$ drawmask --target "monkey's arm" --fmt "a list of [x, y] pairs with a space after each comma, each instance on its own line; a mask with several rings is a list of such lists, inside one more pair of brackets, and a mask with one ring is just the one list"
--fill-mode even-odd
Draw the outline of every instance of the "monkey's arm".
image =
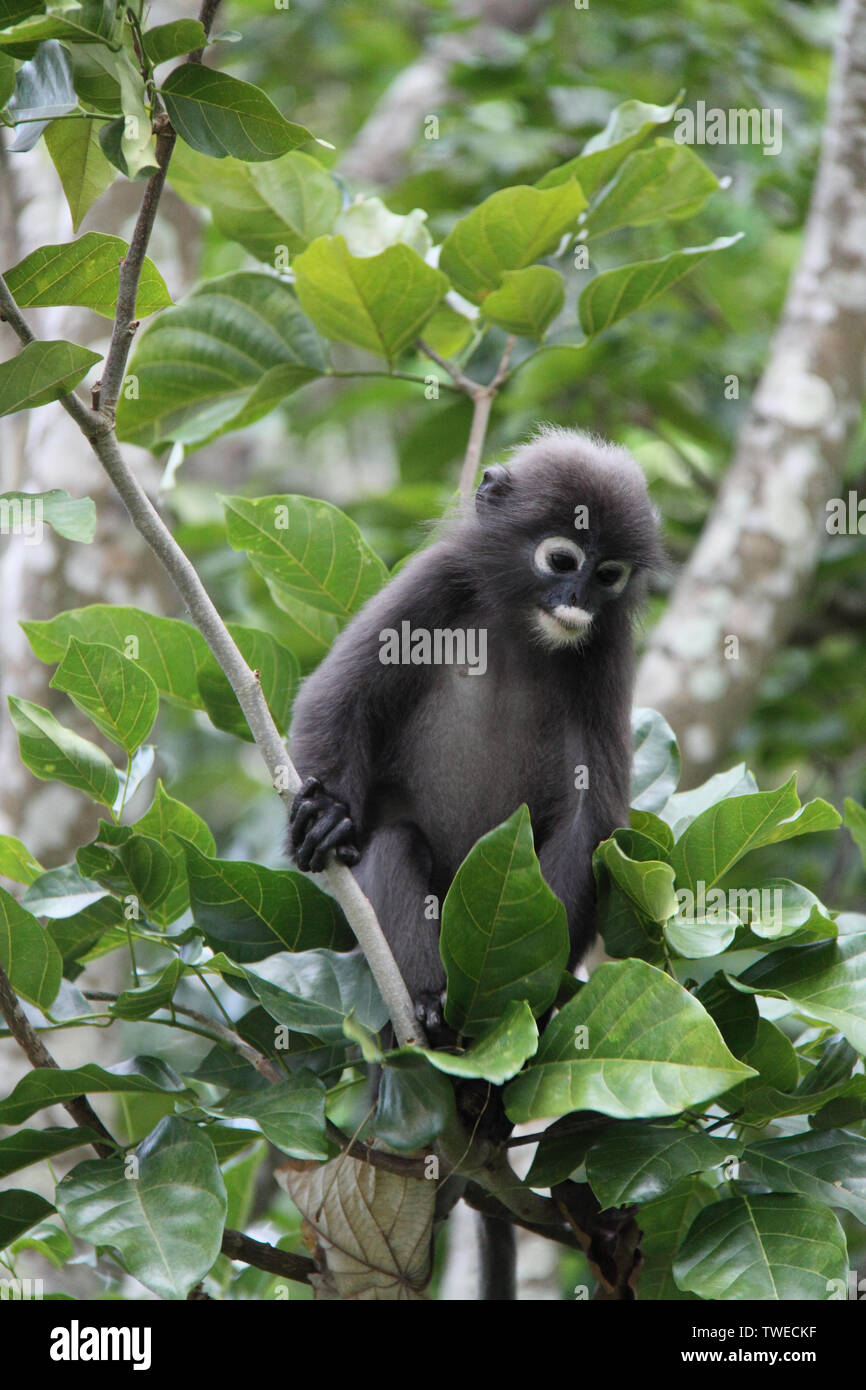
[[290, 848], [300, 868], [320, 871], [332, 849], [345, 864], [355, 864], [373, 827], [370, 791], [383, 773], [382, 754], [390, 737], [402, 728], [430, 680], [430, 668], [382, 663], [383, 633], [388, 629], [400, 633], [402, 624], [429, 629], [448, 625], [460, 600], [460, 588], [444, 547], [434, 546], [414, 558], [379, 594], [372, 598], [337, 639], [328, 655], [303, 685], [295, 702], [292, 727], [292, 754], [304, 780], [290, 814]]

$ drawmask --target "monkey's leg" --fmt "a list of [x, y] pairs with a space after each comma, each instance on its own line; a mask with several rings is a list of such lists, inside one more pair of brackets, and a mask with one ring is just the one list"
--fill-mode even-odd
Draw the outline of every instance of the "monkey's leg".
[[442, 1029], [445, 973], [439, 952], [439, 918], [426, 915], [431, 909], [432, 854], [425, 838], [413, 823], [407, 821], [394, 823], [377, 829], [364, 846], [360, 862], [352, 871], [359, 884], [372, 903], [416, 1009], [416, 1015], [430, 1036], [435, 1037]]

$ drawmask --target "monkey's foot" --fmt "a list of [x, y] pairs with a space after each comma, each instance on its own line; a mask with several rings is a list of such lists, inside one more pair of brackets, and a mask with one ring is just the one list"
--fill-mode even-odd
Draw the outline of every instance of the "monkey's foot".
[[435, 1042], [442, 1033], [445, 1026], [444, 1019], [444, 1008], [446, 993], [442, 991], [426, 991], [418, 995], [413, 1002], [415, 1015], [425, 1032], [430, 1042]]
[[289, 835], [291, 852], [299, 868], [305, 871], [320, 872], [326, 868], [329, 854], [334, 851], [337, 859], [348, 866], [356, 864], [361, 857], [355, 842], [355, 830], [346, 805], [329, 794], [316, 777], [307, 777], [295, 797], [289, 815]]

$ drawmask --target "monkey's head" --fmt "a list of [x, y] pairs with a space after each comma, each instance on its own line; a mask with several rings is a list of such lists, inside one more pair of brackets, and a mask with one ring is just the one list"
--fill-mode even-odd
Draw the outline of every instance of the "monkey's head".
[[487, 467], [475, 496], [475, 515], [471, 522], [478, 584], [499, 613], [504, 605], [513, 624], [528, 628], [530, 636], [551, 648], [568, 648], [582, 644], [616, 625], [643, 600], [648, 572], [665, 565], [657, 518], [640, 468], [628, 452], [572, 430], [546, 428], [513, 454], [508, 464]]

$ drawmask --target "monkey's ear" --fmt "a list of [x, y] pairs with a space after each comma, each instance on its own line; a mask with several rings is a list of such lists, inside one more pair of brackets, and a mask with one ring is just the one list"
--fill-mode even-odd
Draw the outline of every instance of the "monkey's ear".
[[511, 476], [504, 465], [498, 464], [486, 468], [476, 491], [476, 511], [482, 515], [487, 506], [498, 504], [507, 494], [511, 486]]

